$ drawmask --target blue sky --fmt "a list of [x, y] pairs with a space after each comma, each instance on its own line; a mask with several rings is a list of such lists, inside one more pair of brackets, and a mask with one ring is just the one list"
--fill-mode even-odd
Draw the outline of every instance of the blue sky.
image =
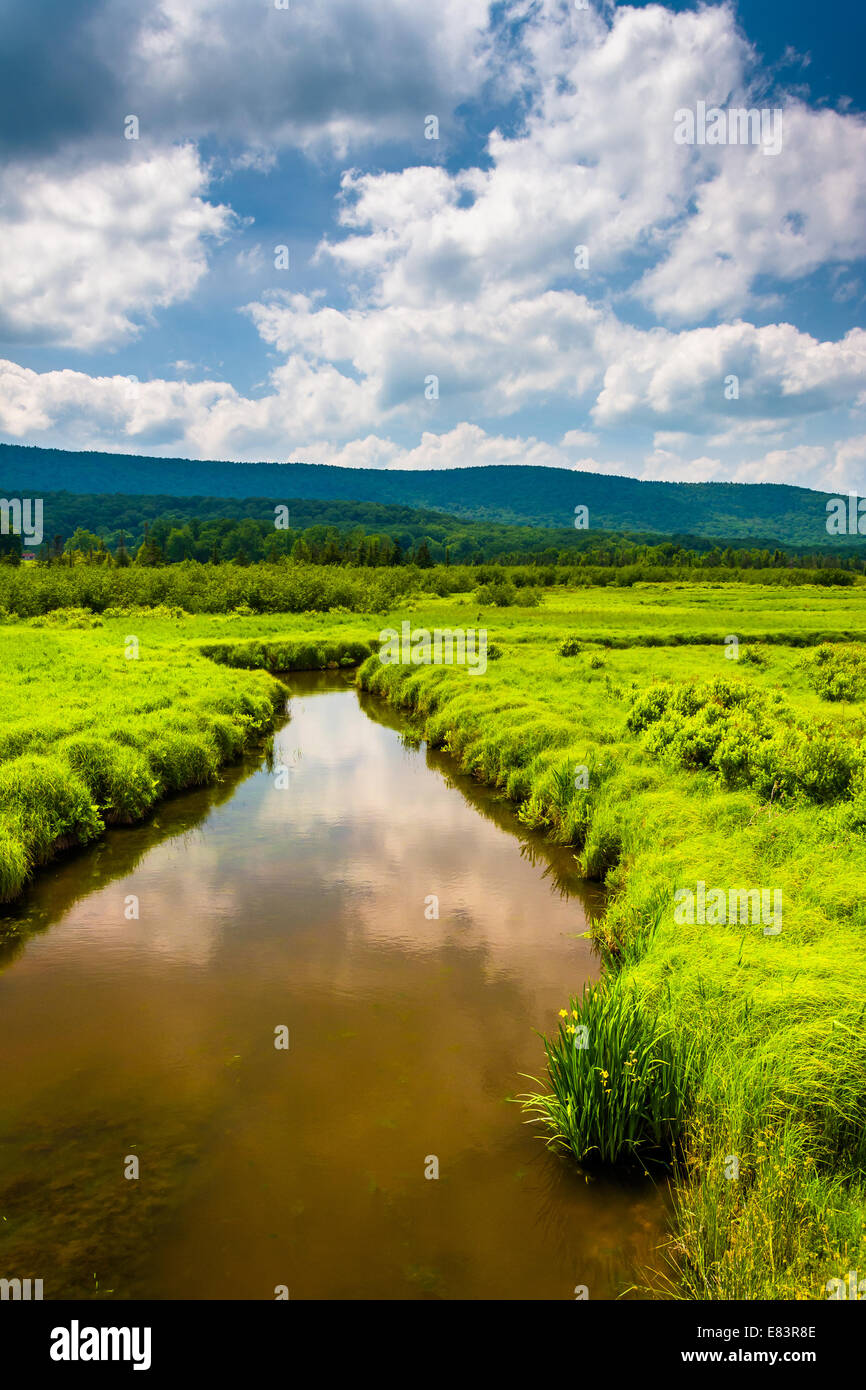
[[[201, 459], [287, 459], [400, 469], [528, 462], [653, 478], [773, 481], [866, 492], [866, 145], [863, 6], [848, 1], [828, 11], [805, 0], [743, 0], [735, 5], [573, 3], [566, 0], [442, 0], [432, 8], [407, 0], [276, 0], [0, 1], [0, 439]], [[714, 107], [725, 130], [731, 108], [782, 113], [778, 151], [753, 143], [677, 144], [677, 111]], [[289, 247], [289, 268], [276, 267], [277, 246]], [[125, 139], [130, 114], [139, 119], [138, 139]]]

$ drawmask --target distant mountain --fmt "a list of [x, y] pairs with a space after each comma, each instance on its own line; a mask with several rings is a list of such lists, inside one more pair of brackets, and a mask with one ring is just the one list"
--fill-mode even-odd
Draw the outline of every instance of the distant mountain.
[[762, 484], [650, 482], [572, 470], [515, 465], [416, 471], [357, 469], [299, 463], [239, 463], [159, 458], [0, 444], [0, 496], [13, 497], [63, 491], [80, 494], [116, 493], [149, 496], [342, 500], [434, 509], [454, 517], [553, 528], [570, 528], [577, 505], [587, 506], [591, 530], [701, 536], [724, 542], [746, 538], [797, 546], [839, 545], [844, 539], [827, 535], [826, 494], [788, 485]]

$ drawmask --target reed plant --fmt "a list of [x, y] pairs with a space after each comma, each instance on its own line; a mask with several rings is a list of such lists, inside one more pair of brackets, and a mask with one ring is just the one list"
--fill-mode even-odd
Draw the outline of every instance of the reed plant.
[[582, 1163], [622, 1164], [671, 1162], [680, 1146], [687, 1122], [699, 1061], [696, 1043], [659, 1024], [650, 1008], [643, 1007], [635, 991], [618, 974], [600, 984], [587, 986], [580, 997], [571, 997], [568, 1009], [561, 1009], [557, 1031], [553, 1036], [543, 1035], [549, 1089], [524, 1095], [521, 1100], [531, 1122], [541, 1122], [549, 1145], [570, 1151]]

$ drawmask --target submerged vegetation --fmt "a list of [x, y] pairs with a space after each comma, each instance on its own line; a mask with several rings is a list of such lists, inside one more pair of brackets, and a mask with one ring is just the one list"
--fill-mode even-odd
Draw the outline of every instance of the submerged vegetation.
[[[672, 1292], [689, 1298], [821, 1298], [826, 1281], [864, 1263], [866, 1223], [866, 970], [862, 870], [866, 817], [863, 688], [866, 594], [859, 584], [846, 588], [703, 584], [570, 589], [533, 575], [510, 592], [470, 568], [463, 590], [435, 583], [443, 570], [368, 571], [364, 587], [351, 571], [309, 566], [177, 567], [169, 569], [25, 568], [3, 574], [0, 680], [0, 894], [7, 899], [58, 848], [91, 840], [109, 823], [137, 819], [167, 792], [215, 778], [221, 765], [267, 731], [284, 696], [273, 671], [360, 663], [359, 684], [409, 710], [419, 734], [517, 803], [522, 821], [574, 850], [581, 872], [608, 885], [608, 905], [594, 932], [608, 969], [600, 983], [570, 1001], [544, 1043], [547, 1076], [523, 1102], [541, 1136], [585, 1165], [623, 1162], [672, 1174], [675, 1217], [667, 1255]], [[385, 620], [438, 628], [486, 625], [500, 657], [475, 679], [459, 666], [383, 665], [374, 653]], [[719, 925], [674, 920], [674, 894], [703, 882], [716, 889], [778, 889], [784, 903], [783, 929], [770, 935], [750, 921]], [[536, 607], [513, 602], [521, 588], [536, 592]], [[726, 655], [731, 633], [742, 643], [737, 661]], [[274, 590], [252, 589], [273, 574]]]

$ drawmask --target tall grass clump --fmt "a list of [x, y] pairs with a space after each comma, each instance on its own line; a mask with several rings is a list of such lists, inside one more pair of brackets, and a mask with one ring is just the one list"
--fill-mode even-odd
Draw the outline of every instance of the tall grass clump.
[[580, 998], [571, 997], [569, 1009], [561, 1009], [558, 1030], [554, 1037], [543, 1036], [549, 1090], [521, 1097], [526, 1112], [547, 1130], [547, 1144], [571, 1151], [579, 1161], [616, 1165], [670, 1160], [680, 1145], [689, 1114], [696, 1064], [696, 1047], [659, 1023], [632, 989], [623, 986], [617, 975], [601, 985], [587, 986]]
[[282, 672], [356, 666], [365, 661], [380, 644], [376, 638], [365, 640], [341, 639], [329, 641], [278, 639], [258, 641], [229, 641], [202, 644], [200, 648], [203, 655], [221, 664], [240, 669], [262, 669], [273, 672]]
[[61, 758], [26, 755], [0, 767], [0, 824], [4, 833], [0, 840], [0, 852], [5, 851], [0, 881], [9, 884], [12, 894], [19, 891], [27, 874], [34, 866], [45, 862], [59, 848], [89, 841], [101, 832], [102, 824], [86, 785]]
[[61, 741], [57, 750], [85, 784], [95, 805], [106, 821], [134, 822], [144, 816], [156, 798], [159, 784], [151, 771], [147, 758], [136, 749], [112, 743], [103, 737], [82, 735]]

